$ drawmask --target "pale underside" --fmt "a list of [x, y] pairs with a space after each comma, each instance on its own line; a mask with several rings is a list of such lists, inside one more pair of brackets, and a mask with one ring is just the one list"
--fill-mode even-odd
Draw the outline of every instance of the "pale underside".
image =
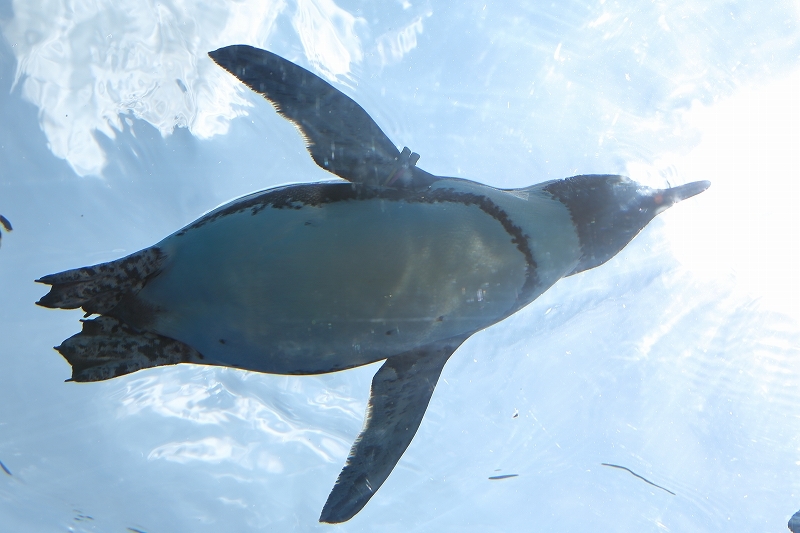
[[254, 214], [248, 210], [220, 217], [203, 226], [170, 237], [157, 245], [169, 256], [162, 271], [131, 301], [123, 302], [112, 314], [137, 327], [177, 339], [197, 349], [211, 363], [282, 374], [320, 373], [361, 365], [452, 337], [465, 337], [504, 318], [513, 311], [526, 279], [526, 260], [502, 225], [477, 206], [460, 203], [413, 203], [400, 200], [372, 199], [288, 208], [267, 207]]

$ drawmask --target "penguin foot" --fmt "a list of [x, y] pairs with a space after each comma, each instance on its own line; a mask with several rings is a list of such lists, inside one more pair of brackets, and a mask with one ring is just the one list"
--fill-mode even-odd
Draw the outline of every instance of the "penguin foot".
[[66, 340], [59, 346], [55, 348], [72, 366], [72, 377], [69, 381], [84, 382], [105, 380], [137, 371], [144, 368], [182, 363], [203, 363], [203, 356], [193, 348], [179, 341], [150, 332], [139, 332], [114, 318], [103, 316], [90, 320], [83, 320], [82, 331]]
[[51, 285], [50, 292], [43, 297], [36, 304], [48, 308], [75, 309], [81, 307], [88, 315], [106, 313], [112, 309], [128, 294], [136, 294], [144, 285], [147, 278], [160, 270], [165, 254], [155, 246], [111, 262], [70, 270], [40, 278], [36, 282]]

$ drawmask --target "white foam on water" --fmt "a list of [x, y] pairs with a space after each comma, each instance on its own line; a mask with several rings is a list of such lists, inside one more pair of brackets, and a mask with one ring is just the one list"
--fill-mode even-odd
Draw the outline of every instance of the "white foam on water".
[[399, 62], [404, 56], [417, 47], [417, 35], [423, 33], [424, 29], [424, 19], [431, 16], [433, 12], [429, 11], [421, 15], [416, 17], [408, 24], [399, 29], [387, 31], [377, 39], [377, 50], [383, 65], [387, 65]]
[[[40, 109], [40, 123], [54, 155], [67, 160], [78, 175], [100, 175], [107, 159], [95, 138], [95, 131], [113, 138], [122, 127], [120, 115], [129, 112], [155, 126], [165, 136], [178, 127], [185, 127], [202, 140], [228, 131], [232, 119], [247, 113], [248, 101], [235, 79], [214, 64], [205, 53], [229, 44], [250, 44], [264, 49], [275, 28], [277, 18], [289, 9], [286, 1], [211, 3], [194, 0], [181, 0], [151, 3], [144, 9], [140, 2], [102, 0], [95, 2], [74, 2], [67, 0], [53, 0], [46, 2], [14, 1], [14, 16], [1, 27], [18, 61], [16, 79], [24, 97]], [[311, 65], [330, 80], [349, 74], [352, 64], [362, 61], [361, 45], [354, 31], [359, 20], [329, 0], [298, 0], [292, 22]]]

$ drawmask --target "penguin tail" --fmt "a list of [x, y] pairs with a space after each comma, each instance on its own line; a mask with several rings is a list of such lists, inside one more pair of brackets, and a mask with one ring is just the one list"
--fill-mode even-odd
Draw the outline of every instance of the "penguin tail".
[[157, 247], [151, 247], [114, 261], [45, 276], [35, 282], [51, 285], [50, 291], [36, 303], [42, 307], [68, 309], [82, 308], [87, 314], [103, 314], [113, 309], [126, 295], [138, 293], [148, 279], [159, 272], [167, 255]]
[[140, 332], [111, 317], [101, 316], [90, 320], [82, 320], [83, 326], [81, 332], [71, 337], [55, 348], [72, 365], [72, 378], [66, 381], [85, 382], [105, 380], [131, 373], [144, 368], [182, 363], [203, 364], [203, 356], [193, 348], [179, 341], [150, 332]]

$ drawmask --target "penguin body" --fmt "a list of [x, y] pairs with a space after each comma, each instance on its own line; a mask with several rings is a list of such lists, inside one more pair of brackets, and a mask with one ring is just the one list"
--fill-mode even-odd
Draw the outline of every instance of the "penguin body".
[[538, 297], [559, 279], [602, 264], [624, 247], [655, 215], [675, 203], [707, 189], [708, 181], [661, 190], [646, 188], [622, 176], [604, 175], [578, 176], [515, 190], [501, 190], [468, 180], [433, 176], [415, 166], [419, 156], [406, 148], [399, 152], [360, 106], [315, 75], [271, 53], [246, 46], [230, 46], [211, 53], [213, 59], [267, 99], [304, 134], [310, 154], [319, 165], [347, 181], [291, 185], [251, 194], [214, 210], [150, 248], [112, 262], [46, 276], [37, 281], [53, 286], [37, 304], [54, 308], [79, 308], [98, 317], [84, 321], [83, 330], [56, 348], [73, 366], [73, 381], [100, 381], [152, 366], [185, 363], [209, 364], [277, 374], [319, 374], [386, 360], [374, 378], [364, 426], [323, 509], [320, 522], [344, 522], [356, 514], [380, 487], [413, 438], [446, 360], [469, 336], [506, 318]]
[[282, 374], [316, 374], [372, 363], [426, 344], [456, 336], [467, 336], [500, 320], [534, 299], [576, 265], [580, 254], [578, 239], [565, 206], [547, 194], [535, 193], [526, 199], [466, 180], [440, 180], [423, 192], [364, 190], [347, 183], [323, 183], [283, 187], [242, 199], [211, 213], [156, 245], [166, 258], [158, 276], [108, 314], [129, 325], [185, 342], [204, 355], [208, 363]]

